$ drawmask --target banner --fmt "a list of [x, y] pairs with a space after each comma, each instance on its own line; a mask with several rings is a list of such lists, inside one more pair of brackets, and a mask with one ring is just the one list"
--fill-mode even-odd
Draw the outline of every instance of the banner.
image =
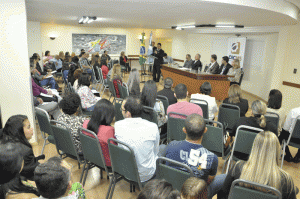
[[233, 37], [228, 39], [228, 54], [227, 52], [229, 59], [229, 63], [232, 64], [233, 59], [238, 59], [240, 60], [240, 64], [241, 68], [243, 68], [244, 58], [246, 42], [246, 38], [244, 37]]
[[152, 57], [148, 57], [151, 56], [153, 53], [152, 38], [152, 33], [151, 31], [149, 41], [149, 45], [147, 55], [148, 56], [147, 63], [153, 63], [153, 61], [154, 61]]
[[144, 36], [145, 38], [145, 34], [144, 32], [141, 34], [142, 36], [141, 40], [140, 38], [141, 43], [140, 48], [140, 52], [139, 61], [140, 65], [143, 65], [144, 64], [146, 60], [145, 53], [146, 53], [145, 50], [145, 43]]

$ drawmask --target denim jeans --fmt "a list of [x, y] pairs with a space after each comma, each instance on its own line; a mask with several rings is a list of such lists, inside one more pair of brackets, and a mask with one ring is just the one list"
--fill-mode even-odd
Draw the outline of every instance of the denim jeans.
[[90, 74], [91, 74], [91, 80], [93, 83], [94, 78], [93, 74], [92, 69], [85, 69], [84, 72], [86, 72]]
[[63, 77], [65, 81], [67, 81], [68, 75], [69, 70], [64, 70], [63, 73]]
[[208, 199], [212, 199], [214, 195], [215, 195], [222, 189], [225, 179], [227, 175], [228, 174], [219, 174], [221, 175], [216, 175], [214, 179], [208, 186]]
[[91, 112], [94, 110], [95, 106], [96, 105], [94, 105], [90, 107], [83, 110], [85, 110]]
[[48, 84], [51, 84], [51, 89], [55, 89], [56, 83], [54, 79], [55, 78], [48, 78], [40, 81], [41, 86], [44, 86]]

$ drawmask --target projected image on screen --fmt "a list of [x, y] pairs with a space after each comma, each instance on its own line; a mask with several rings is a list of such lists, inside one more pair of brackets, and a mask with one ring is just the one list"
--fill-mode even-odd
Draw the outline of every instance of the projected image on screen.
[[123, 51], [126, 51], [126, 35], [120, 35], [100, 34], [72, 34], [72, 51], [76, 54], [80, 54], [81, 49], [83, 49], [91, 54], [95, 52], [99, 52], [100, 54], [104, 53], [105, 50], [109, 52], [109, 54], [119, 54]]

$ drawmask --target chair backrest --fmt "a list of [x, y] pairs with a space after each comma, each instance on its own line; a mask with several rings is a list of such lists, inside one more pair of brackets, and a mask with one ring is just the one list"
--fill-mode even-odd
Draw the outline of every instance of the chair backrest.
[[187, 118], [187, 115], [182, 114], [174, 112], [170, 112], [168, 115], [167, 130], [167, 139], [168, 143], [172, 141], [172, 140], [176, 140], [178, 141], [183, 140], [186, 138], [186, 134], [182, 130], [185, 125], [185, 119], [170, 117], [170, 115], [173, 115], [182, 116], [186, 118]]
[[121, 85], [118, 83], [117, 83], [120, 96], [120, 98], [125, 99], [123, 93], [122, 85]]
[[257, 134], [262, 131], [264, 131], [261, 129], [243, 125], [242, 125], [240, 126], [239, 126], [236, 133], [235, 140], [233, 146], [232, 152], [231, 154], [233, 158], [236, 158], [234, 152], [243, 153], [243, 154], [250, 155], [252, 148], [253, 143]]
[[209, 119], [209, 115], [208, 102], [205, 100], [191, 98], [189, 102], [196, 104], [200, 106], [203, 112], [203, 118], [205, 119]]
[[[194, 174], [191, 168], [185, 164], [179, 162], [163, 157], [159, 157], [156, 162], [156, 178], [159, 179], [164, 179], [168, 182], [172, 184], [173, 188], [178, 190], [180, 191], [182, 186], [187, 179], [191, 177], [194, 177]], [[171, 164], [176, 166], [177, 167], [184, 168], [188, 172], [177, 169], [165, 164], [165, 162], [171, 163]]]
[[242, 69], [240, 79], [238, 84], [240, 87], [243, 79], [244, 73], [244, 72]]
[[275, 125], [276, 129], [278, 129], [279, 123], [279, 119], [280, 119], [278, 114], [273, 112], [267, 112], [265, 115], [266, 120], [267, 122], [271, 122]]
[[78, 131], [83, 152], [85, 159], [85, 160], [90, 162], [93, 164], [97, 165], [97, 166], [102, 168], [105, 169], [106, 172], [108, 172], [104, 157], [100, 143], [100, 142], [96, 134], [90, 130], [79, 127]]
[[127, 98], [129, 95], [128, 88], [126, 86], [122, 85], [121, 88], [123, 96], [123, 99]]
[[169, 102], [167, 97], [166, 96], [158, 95], [157, 96], [157, 100], [158, 98], [161, 102], [162, 100], [162, 102], [164, 106], [165, 113], [167, 113], [167, 109], [169, 105]]
[[[240, 179], [236, 179], [238, 180], [233, 181], [228, 198], [231, 199], [251, 199], [255, 198], [264, 199], [281, 199], [282, 197], [280, 191], [274, 188], [269, 186], [256, 183]], [[253, 189], [252, 186], [253, 187], [264, 190], [264, 192], [256, 189]], [[252, 187], [250, 188], [245, 187], [245, 185], [250, 186]]]
[[122, 104], [123, 100], [124, 99], [116, 98], [115, 103], [115, 109], [116, 113], [115, 118], [115, 122], [121, 120], [123, 120], [124, 119], [121, 109]]
[[[52, 123], [51, 128], [52, 126], [53, 135], [56, 143], [56, 147], [59, 154], [62, 154], [58, 151], [62, 151], [68, 156], [70, 156], [78, 159], [79, 160], [78, 154], [74, 145], [71, 133], [71, 131], [64, 123], [52, 120], [50, 122]], [[64, 127], [62, 127], [58, 126], [57, 124], [59, 124]]]
[[[108, 140], [108, 144], [111, 162], [112, 168], [113, 173], [116, 173], [122, 176], [131, 181], [136, 182], [137, 182], [140, 188], [142, 188], [142, 186], [139, 175], [138, 169], [134, 152], [132, 148], [125, 143], [116, 139], [110, 138]], [[119, 145], [115, 145], [111, 142], [115, 142]]]
[[101, 68], [97, 67], [96, 68], [97, 70], [99, 75], [99, 79], [102, 85], [104, 82], [103, 74]]
[[[98, 83], [100, 81], [99, 72], [95, 70], [93, 66], [92, 67], [92, 73]], [[97, 67], [97, 66], [96, 65], [96, 67]]]
[[218, 121], [222, 123], [226, 129], [232, 129], [236, 122], [240, 117], [240, 109], [238, 106], [230, 104], [228, 104], [222, 103], [219, 108]]
[[147, 106], [143, 106], [143, 110], [142, 113], [141, 118], [147, 120], [156, 124], [158, 124], [158, 119], [157, 119], [158, 117], [157, 112], [152, 108]]
[[50, 118], [47, 112], [47, 111], [44, 110], [37, 107], [35, 107], [35, 113], [38, 120], [39, 126], [41, 131], [48, 134], [49, 135], [53, 135], [53, 134], [50, 122]]
[[203, 147], [214, 153], [219, 157], [224, 157], [224, 139], [223, 127], [222, 123], [210, 120], [207, 120], [205, 119], [206, 124], [210, 123], [217, 124], [217, 127], [216, 127], [212, 125], [206, 125], [207, 129], [207, 131], [203, 136], [202, 143]]
[[109, 79], [107, 77], [107, 84], [108, 82], [109, 89], [113, 97], [117, 97], [116, 96], [115, 88], [113, 82]]

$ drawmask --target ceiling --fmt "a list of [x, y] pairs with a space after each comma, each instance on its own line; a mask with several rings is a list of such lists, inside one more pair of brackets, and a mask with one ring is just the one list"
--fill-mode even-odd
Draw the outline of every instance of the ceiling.
[[[38, 21], [44, 23], [53, 23], [67, 25], [99, 27], [112, 27], [135, 28], [149, 28], [153, 29], [168, 28], [172, 26], [181, 25], [206, 24], [230, 24], [243, 25], [246, 27], [252, 27], [269, 26], [274, 27], [297, 24], [297, 19], [290, 16], [298, 16], [299, 9], [294, 5], [300, 3], [299, 0], [289, 0], [285, 1], [281, 0], [260, 0], [260, 2], [273, 2], [274, 6], [272, 9], [261, 8], [232, 4], [234, 1], [238, 2], [238, 0], [231, 0], [231, 3], [222, 3], [216, 1], [200, 0], [85, 0], [26, 0], [27, 16], [29, 21]], [[90, 24], [79, 25], [78, 20], [83, 16], [94, 16], [101, 17], [101, 20]], [[274, 4], [274, 1], [280, 1], [282, 4]], [[259, 2], [258, 0], [251, 0], [252, 2], [256, 1]], [[289, 15], [292, 11], [294, 15]], [[281, 11], [275, 12], [276, 9]]]

